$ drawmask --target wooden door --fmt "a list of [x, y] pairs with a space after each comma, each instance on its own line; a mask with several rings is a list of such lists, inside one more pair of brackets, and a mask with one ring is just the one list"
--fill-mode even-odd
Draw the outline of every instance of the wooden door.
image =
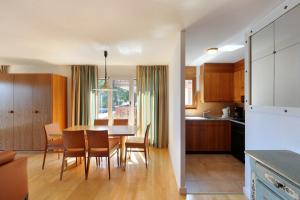
[[13, 92], [14, 98], [13, 102], [14, 106], [14, 144], [14, 150], [32, 150], [32, 114], [33, 116], [32, 109], [32, 85], [34, 76], [29, 74], [14, 74], [14, 90]]
[[0, 107], [0, 150], [12, 150], [13, 148], [13, 75], [5, 74], [1, 74], [0, 72], [0, 92], [1, 96]]
[[51, 75], [49, 74], [36, 74], [34, 76], [32, 88], [32, 100], [33, 122], [32, 126], [33, 146], [33, 150], [40, 150], [44, 149], [45, 144], [45, 140], [44, 125], [48, 123], [51, 123], [51, 100], [50, 102], [51, 96]]

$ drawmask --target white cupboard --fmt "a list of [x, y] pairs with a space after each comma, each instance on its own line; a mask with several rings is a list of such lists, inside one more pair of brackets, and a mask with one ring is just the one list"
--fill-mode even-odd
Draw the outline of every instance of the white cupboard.
[[252, 36], [251, 40], [251, 44], [252, 48], [251, 49], [251, 55], [252, 61], [263, 58], [264, 57], [273, 54], [274, 50], [274, 24], [272, 23]]
[[260, 106], [296, 107], [300, 107], [300, 5], [294, 8], [270, 24], [250, 37], [251, 41], [251, 83], [250, 87], [251, 105]]
[[252, 85], [252, 105], [267, 106], [273, 106], [274, 95], [273, 91], [274, 85], [274, 56], [273, 54], [257, 60], [252, 63], [252, 81], [251, 79]]
[[277, 52], [275, 58], [275, 72], [276, 70], [275, 77], [275, 106], [286, 107], [300, 107], [300, 44], [293, 46]]
[[275, 51], [278, 51], [285, 48], [289, 47], [298, 43], [300, 43], [300, 6], [298, 6], [287, 13], [275, 21]]

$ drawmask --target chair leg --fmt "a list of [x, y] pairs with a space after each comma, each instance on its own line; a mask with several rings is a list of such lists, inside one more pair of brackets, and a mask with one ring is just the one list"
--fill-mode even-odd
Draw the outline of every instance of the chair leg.
[[[84, 165], [85, 179], [86, 181], [88, 177], [87, 171], [87, 167], [86, 158], [85, 156], [83, 157]], [[88, 166], [89, 164], [89, 157], [88, 159]], [[81, 161], [81, 158], [80, 159]]]
[[77, 156], [76, 158], [76, 168], [77, 166]]
[[124, 171], [126, 169], [127, 159], [127, 146], [125, 149], [125, 154], [124, 167]]
[[146, 149], [147, 151], [146, 147], [144, 147], [144, 151], [145, 157], [146, 169], [147, 167], [147, 153]]
[[60, 176], [60, 180], [62, 180], [63, 173], [64, 167], [65, 155], [63, 152], [63, 157], [62, 162]]
[[96, 165], [98, 168], [98, 157], [95, 157]]
[[117, 150], [117, 164], [119, 168], [120, 166], [120, 157], [119, 154], [120, 156], [119, 151], [119, 147]]
[[110, 157], [109, 154], [107, 158], [108, 166], [109, 179], [109, 181], [111, 177], [110, 172]]
[[149, 147], [149, 143], [147, 147], [148, 151], [148, 159], [150, 159], [150, 154]]
[[42, 169], [43, 171], [44, 169], [44, 167], [46, 158], [47, 150], [48, 150], [47, 147], [45, 147], [43, 160]]

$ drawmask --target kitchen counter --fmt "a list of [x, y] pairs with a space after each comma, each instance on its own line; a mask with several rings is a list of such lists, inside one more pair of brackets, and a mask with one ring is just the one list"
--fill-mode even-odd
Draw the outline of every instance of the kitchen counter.
[[277, 173], [283, 176], [295, 184], [299, 187], [300, 187], [300, 175], [299, 171], [300, 165], [300, 155], [296, 153], [290, 151], [284, 150], [247, 150], [246, 149], [245, 154], [249, 156], [260, 163], [261, 163]]
[[186, 115], [185, 120], [205, 120], [210, 121], [214, 121], [218, 120], [217, 121], [221, 120], [223, 121], [225, 120], [237, 123], [244, 125], [245, 125], [245, 122], [239, 121], [232, 118], [228, 118], [216, 117], [208, 117], [192, 116], [187, 116]]

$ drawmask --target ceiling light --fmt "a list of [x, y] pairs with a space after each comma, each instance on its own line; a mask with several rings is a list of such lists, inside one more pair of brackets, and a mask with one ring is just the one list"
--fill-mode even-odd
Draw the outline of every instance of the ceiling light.
[[210, 54], [216, 54], [218, 52], [218, 48], [209, 48], [208, 50], [207, 48], [207, 53]]
[[220, 48], [220, 51], [225, 52], [230, 52], [235, 51], [239, 49], [244, 47], [244, 45], [226, 45]]
[[105, 81], [101, 88], [99, 89], [103, 91], [109, 91], [113, 89], [110, 87], [109, 81], [109, 77], [107, 75], [107, 71], [106, 60], [108, 53], [105, 49], [104, 53], [105, 61]]

